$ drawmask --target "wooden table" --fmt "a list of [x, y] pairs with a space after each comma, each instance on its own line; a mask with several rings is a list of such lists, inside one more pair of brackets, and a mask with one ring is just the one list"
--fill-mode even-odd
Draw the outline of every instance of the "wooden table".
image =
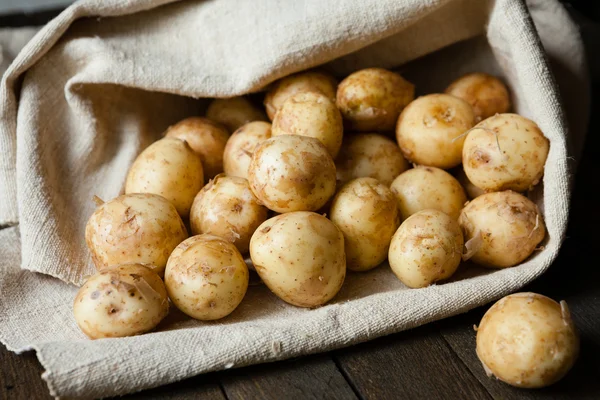
[[[600, 399], [600, 262], [595, 256], [596, 245], [600, 248], [600, 197], [596, 199], [594, 193], [600, 187], [600, 84], [595, 84], [593, 116], [585, 148], [576, 178], [568, 236], [556, 261], [545, 275], [524, 289], [537, 292], [568, 303], [581, 336], [581, 355], [573, 370], [560, 382], [549, 388], [538, 390], [516, 389], [486, 376], [475, 354], [475, 334], [472, 326], [478, 323], [489, 305], [462, 315], [344, 349], [319, 355], [201, 375], [184, 381], [139, 393], [128, 398], [213, 399], [423, 399]], [[17, 356], [0, 344], [0, 399], [50, 399], [47, 388], [40, 376], [43, 370], [33, 353]], [[14, 26], [44, 22], [55, 13], [50, 12], [14, 19], [0, 18], [0, 26]]]

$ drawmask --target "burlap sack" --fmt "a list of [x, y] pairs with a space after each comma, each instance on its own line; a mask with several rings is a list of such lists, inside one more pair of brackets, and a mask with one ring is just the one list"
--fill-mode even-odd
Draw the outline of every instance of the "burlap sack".
[[[568, 132], [559, 93], [528, 10], [521, 0], [357, 0], [330, 2], [258, 0], [252, 1], [184, 1], [171, 4], [168, 0], [79, 1], [42, 29], [10, 65], [0, 88], [0, 224], [20, 225], [0, 231], [0, 340], [14, 351], [36, 350], [52, 395], [73, 397], [115, 395], [160, 385], [208, 371], [280, 359], [346, 346], [469, 310], [524, 286], [545, 271], [556, 256], [565, 233], [570, 192], [567, 137], [576, 141], [584, 135], [588, 103], [584, 55], [576, 27], [556, 0], [529, 1], [551, 59], [566, 90], [573, 130]], [[543, 250], [518, 267], [497, 271], [463, 267], [451, 283], [410, 291], [394, 278], [386, 265], [364, 274], [349, 274], [341, 293], [329, 305], [313, 310], [294, 308], [276, 299], [264, 286], [251, 287], [242, 305], [227, 319], [210, 323], [195, 322], [174, 311], [156, 332], [137, 337], [89, 341], [76, 327], [71, 310], [76, 287], [61, 281], [77, 284], [94, 271], [83, 238], [83, 228], [93, 209], [92, 195], [108, 199], [119, 193], [129, 166], [140, 150], [157, 138], [169, 124], [200, 111], [200, 98], [230, 96], [256, 91], [283, 75], [319, 65], [339, 76], [367, 66], [396, 67], [417, 85], [418, 93], [441, 91], [452, 79], [468, 71], [480, 70], [502, 75], [511, 88], [516, 111], [535, 120], [552, 143], [542, 186], [532, 194], [545, 214], [548, 233]]]

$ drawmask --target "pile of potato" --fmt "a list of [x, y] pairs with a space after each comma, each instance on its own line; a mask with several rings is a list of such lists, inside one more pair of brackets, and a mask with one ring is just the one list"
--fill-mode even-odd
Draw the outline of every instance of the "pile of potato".
[[82, 331], [91, 338], [119, 337], [152, 331], [168, 312], [169, 302], [190, 317], [202, 320], [214, 320], [230, 315], [243, 300], [249, 285], [249, 265], [276, 296], [297, 307], [319, 307], [336, 296], [343, 284], [347, 271], [369, 271], [387, 261], [396, 277], [409, 288], [422, 288], [451, 277], [464, 260], [490, 268], [508, 268], [525, 261], [538, 247], [545, 236], [544, 217], [525, 193], [541, 181], [550, 143], [533, 121], [510, 112], [510, 93], [499, 79], [479, 72], [459, 78], [443, 92], [415, 97], [415, 86], [396, 73], [378, 67], [355, 72], [339, 82], [327, 73], [310, 71], [288, 76], [270, 85], [264, 97], [265, 112], [245, 97], [213, 100], [204, 117], [190, 117], [168, 128], [163, 138], [146, 148], [136, 159], [128, 173], [124, 194], [107, 202], [97, 199], [98, 207], [87, 224], [86, 241], [98, 271], [82, 287], [74, 302], [75, 317]]

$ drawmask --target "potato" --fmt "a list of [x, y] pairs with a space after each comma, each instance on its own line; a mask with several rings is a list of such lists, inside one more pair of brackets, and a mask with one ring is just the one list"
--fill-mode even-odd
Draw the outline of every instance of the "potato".
[[466, 241], [467, 253], [465, 258], [469, 258], [476, 263], [487, 267], [504, 268], [513, 266], [518, 264], [530, 256], [537, 246], [545, 238], [545, 224], [536, 204], [524, 196], [512, 191], [503, 191], [483, 194], [467, 204], [461, 213], [459, 220]]
[[559, 303], [543, 295], [525, 292], [512, 294], [503, 298], [497, 302], [486, 312], [477, 330], [476, 352], [488, 376], [494, 375], [503, 382], [522, 388], [539, 388], [548, 386], [560, 380], [573, 366], [579, 354], [579, 335], [570, 315], [566, 302]]
[[230, 137], [225, 147], [223, 157], [224, 171], [227, 175], [240, 177], [248, 179], [248, 169], [253, 152], [258, 145], [265, 140], [271, 137], [271, 124], [267, 122], [256, 121], [245, 124], [233, 133]]
[[462, 135], [475, 124], [475, 115], [471, 106], [463, 100], [456, 97], [444, 94], [431, 94], [418, 98], [409, 104], [402, 112], [398, 120], [396, 128], [396, 138], [405, 158], [414, 163], [448, 169], [460, 165], [462, 158], [462, 150], [465, 139]]
[[188, 237], [187, 231], [174, 206], [163, 197], [158, 195], [141, 193], [123, 195], [116, 198], [99, 206], [88, 220], [85, 231], [85, 239], [94, 263], [99, 270], [114, 265], [135, 263], [144, 264], [162, 277], [169, 255], [176, 246]]
[[460, 168], [456, 174], [456, 178], [459, 182], [465, 191], [467, 195], [468, 199], [473, 199], [485, 193], [484, 189], [479, 188], [472, 183], [468, 178], [465, 173], [463, 168]]
[[211, 234], [203, 234], [191, 237], [179, 245], [173, 252], [169, 258], [165, 272], [165, 283], [170, 299], [177, 308], [193, 318], [200, 320], [215, 320], [225, 317], [235, 310], [244, 297], [248, 287], [249, 279], [249, 272], [242, 256], [235, 246], [227, 240]]
[[337, 174], [337, 178], [340, 183], [345, 183], [353, 179], [361, 177], [372, 177], [389, 186], [395, 178], [403, 172], [410, 168], [409, 164], [404, 158], [399, 148], [395, 142], [384, 136], [372, 133], [370, 134], [355, 134], [346, 136], [344, 140], [338, 156], [335, 161]]
[[287, 98], [297, 93], [304, 92], [317, 92], [323, 94], [334, 102], [336, 94], [337, 82], [335, 78], [325, 73], [313, 70], [313, 71], [302, 72], [285, 77], [274, 83], [266, 95], [264, 101], [268, 117], [273, 120], [276, 113], [283, 104]]
[[341, 115], [334, 103], [326, 96], [317, 92], [301, 92], [287, 98], [275, 116], [272, 129], [272, 135], [277, 136], [287, 134], [292, 134], [312, 137], [321, 141], [325, 146], [332, 157], [336, 157], [342, 143], [343, 131], [343, 124]]
[[549, 152], [549, 141], [534, 122], [517, 114], [498, 114], [479, 123], [467, 134], [463, 150], [463, 165], [466, 175], [473, 184], [486, 191], [493, 191], [512, 190], [521, 192], [530, 189], [538, 183], [543, 175], [545, 163]]
[[426, 287], [438, 281], [447, 279], [452, 276], [460, 264], [463, 246], [463, 236], [459, 224], [455, 219], [440, 211], [430, 209], [417, 212], [405, 220], [392, 237], [388, 258], [392, 270], [401, 282], [411, 288], [419, 288]]
[[194, 198], [198, 191], [202, 188], [204, 181], [203, 169], [201, 159], [190, 147], [187, 142], [176, 138], [163, 138], [150, 145], [136, 159], [128, 172], [125, 190], [126, 194], [137, 193], [151, 193], [161, 195], [173, 204], [182, 217], [187, 217]]
[[365, 271], [376, 267], [386, 259], [392, 235], [393, 235], [400, 224], [399, 214], [396, 200], [390, 189], [385, 185], [373, 178], [356, 178], [343, 186], [335, 196], [332, 203], [330, 213], [330, 219], [342, 232], [344, 236], [347, 265], [348, 270]]
[[348, 76], [339, 84], [337, 92], [336, 103], [343, 116], [348, 123], [350, 129], [360, 131], [392, 131], [401, 112], [414, 98], [414, 85], [407, 81], [398, 74], [382, 68], [367, 68], [356, 72]]
[[219, 173], [223, 172], [223, 153], [230, 134], [224, 129], [224, 127], [206, 118], [196, 117], [191, 117], [185, 119], [170, 127], [165, 133], [166, 137], [172, 137], [184, 140], [189, 144], [193, 151], [200, 156], [202, 163], [204, 175], [207, 179], [211, 179]]
[[301, 307], [316, 307], [324, 304], [333, 298], [339, 291], [344, 281], [346, 273], [346, 262], [344, 248], [344, 238], [337, 226], [324, 216], [311, 212], [292, 212], [269, 219], [260, 226], [252, 237], [250, 244], [250, 255], [259, 276], [271, 291], [281, 299], [293, 305]]
[[190, 222], [192, 233], [196, 235], [204, 233], [209, 233], [223, 238], [234, 244], [242, 254], [248, 252], [250, 239], [256, 228], [266, 220], [268, 211], [266, 207], [262, 206], [252, 192], [246, 179], [220, 174], [200, 191], [195, 199], [190, 212]]
[[452, 95], [461, 98], [471, 105], [475, 114], [477, 121], [490, 117], [498, 113], [505, 113], [509, 111], [510, 107], [510, 98], [507, 88], [502, 81], [495, 77], [484, 73], [472, 73], [463, 76], [452, 83], [445, 91], [446, 94]]
[[252, 104], [247, 98], [241, 96], [232, 98], [220, 99], [215, 99], [210, 103], [206, 112], [206, 117], [226, 127], [229, 132], [234, 132], [242, 126], [253, 121], [268, 121], [267, 116], [262, 110]]
[[91, 339], [131, 336], [141, 334], [154, 329], [168, 313], [169, 305], [165, 285], [157, 274], [141, 264], [125, 264], [107, 268], [90, 277], [79, 290], [75, 298], [73, 306], [74, 318], [80, 329]]
[[467, 200], [465, 193], [459, 182], [449, 173], [439, 168], [422, 166], [418, 166], [399, 175], [393, 182], [390, 189], [397, 199], [401, 217], [403, 220], [417, 212], [426, 209], [433, 209], [442, 211], [457, 220], [463, 207]]
[[268, 139], [260, 144], [253, 154], [249, 168], [248, 179], [251, 188], [256, 197], [271, 210], [281, 213], [293, 211], [314, 211], [320, 209], [334, 193], [336, 188], [336, 174], [334, 162], [322, 143], [316, 139], [310, 137], [294, 135], [284, 135]]

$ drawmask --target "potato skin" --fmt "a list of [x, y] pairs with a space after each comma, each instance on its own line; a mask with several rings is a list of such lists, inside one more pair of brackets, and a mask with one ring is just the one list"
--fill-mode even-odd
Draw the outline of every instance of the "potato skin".
[[537, 246], [545, 238], [545, 226], [543, 218], [536, 204], [521, 194], [511, 191], [487, 193], [479, 196], [467, 204], [462, 211], [459, 220], [466, 242], [479, 234], [481, 238], [481, 244], [470, 260], [482, 266], [497, 268], [507, 268], [518, 264], [530, 256]]
[[95, 265], [98, 270], [114, 265], [135, 263], [144, 264], [162, 277], [169, 255], [176, 246], [188, 237], [187, 231], [184, 224], [173, 205], [163, 197], [155, 194], [139, 193], [123, 195], [101, 205], [97, 208], [88, 221], [85, 232], [85, 239]]
[[342, 187], [334, 197], [330, 211], [330, 219], [342, 232], [344, 237], [347, 265], [348, 269], [356, 271], [364, 271], [372, 269], [382, 263], [386, 259], [392, 236], [400, 224], [400, 219], [396, 199], [389, 188], [375, 179], [366, 177], [354, 179]]
[[396, 138], [405, 158], [413, 163], [447, 169], [454, 167], [460, 164], [462, 160], [462, 150], [465, 139], [462, 135], [475, 124], [475, 115], [471, 106], [463, 100], [446, 94], [431, 94], [418, 98], [409, 104], [401, 113], [396, 126]]
[[157, 274], [141, 264], [125, 264], [106, 268], [90, 277], [79, 290], [74, 300], [73, 309], [75, 319], [80, 329], [91, 339], [131, 336], [141, 334], [154, 329], [168, 313], [169, 305], [165, 285]]
[[229, 134], [223, 126], [212, 121], [206, 118], [198, 117], [189, 117], [168, 128], [165, 134], [166, 137], [172, 137], [184, 140], [189, 144], [193, 151], [200, 156], [202, 163], [204, 175], [207, 179], [211, 179], [219, 173], [223, 172], [223, 153], [227, 142], [229, 138]]
[[258, 145], [265, 140], [270, 138], [272, 132], [271, 123], [259, 121], [253, 121], [242, 126], [231, 135], [225, 147], [223, 157], [224, 171], [227, 175], [240, 177], [248, 179], [248, 170], [253, 152]]
[[247, 291], [249, 279], [249, 272], [242, 256], [235, 246], [226, 240], [217, 236], [209, 234], [203, 234], [191, 237], [179, 245], [170, 256], [165, 272], [165, 283], [170, 299], [177, 308], [193, 318], [200, 320], [213, 320], [224, 318], [236, 309], [243, 299]]
[[277, 136], [287, 134], [292, 134], [312, 137], [318, 139], [325, 146], [332, 157], [336, 157], [342, 144], [343, 132], [343, 123], [341, 114], [333, 102], [326, 96], [317, 92], [301, 92], [289, 97], [288, 97], [276, 114], [273, 120], [272, 135]]
[[267, 116], [262, 110], [255, 106], [244, 96], [230, 98], [213, 100], [209, 105], [206, 112], [206, 117], [211, 120], [216, 122], [226, 127], [229, 132], [234, 132], [242, 126], [253, 121], [268, 121]]
[[340, 83], [337, 90], [336, 103], [344, 118], [348, 123], [350, 129], [360, 131], [392, 131], [401, 112], [414, 98], [414, 86], [400, 75], [391, 71], [380, 68], [367, 68], [351, 74]]
[[275, 82], [265, 96], [264, 102], [269, 120], [274, 120], [276, 113], [287, 99], [289, 97], [297, 93], [304, 92], [317, 92], [323, 94], [334, 102], [336, 94], [337, 81], [333, 76], [319, 71], [314, 70], [312, 71], [302, 72], [285, 77]]
[[428, 286], [440, 280], [445, 280], [452, 276], [460, 264], [463, 246], [463, 236], [459, 225], [457, 221], [441, 211], [428, 209], [420, 211], [412, 215], [402, 223], [392, 238], [388, 256], [389, 263], [394, 274], [407, 286], [411, 288], [420, 288]]
[[272, 292], [286, 302], [299, 307], [316, 307], [324, 304], [333, 298], [341, 289], [346, 273], [346, 263], [343, 234], [332, 221], [319, 214], [301, 211], [282, 214], [267, 220], [257, 230], [250, 241], [250, 254], [256, 270], [263, 281]]
[[268, 139], [261, 143], [253, 154], [249, 168], [248, 179], [251, 188], [256, 197], [271, 210], [281, 213], [295, 211], [314, 211], [320, 209], [334, 194], [336, 187], [336, 174], [334, 162], [322, 143], [316, 139], [310, 137], [294, 135], [283, 135]]
[[477, 121], [490, 117], [496, 114], [508, 112], [511, 106], [508, 90], [506, 86], [501, 80], [494, 76], [484, 73], [471, 73], [463, 76], [452, 82], [445, 91], [446, 94], [452, 95], [461, 98], [471, 105], [475, 114]]
[[180, 215], [184, 218], [188, 216], [191, 205], [195, 196], [204, 184], [204, 177], [201, 159], [190, 147], [186, 142], [176, 138], [164, 138], [157, 141], [144, 150], [135, 160], [128, 173], [125, 190], [126, 194], [137, 193], [151, 193], [163, 196], [174, 205]]
[[382, 135], [373, 133], [367, 134], [355, 134], [346, 136], [344, 140], [338, 156], [335, 161], [338, 181], [343, 184], [353, 179], [363, 177], [372, 177], [389, 186], [396, 177], [410, 168], [409, 163], [404, 158], [400, 149], [394, 141]]
[[209, 233], [221, 237], [234, 244], [242, 254], [248, 252], [250, 239], [257, 227], [267, 219], [268, 209], [261, 204], [252, 192], [246, 179], [237, 177], [231, 177], [224, 174], [219, 174], [200, 191], [195, 199], [190, 212], [190, 222], [192, 234], [196, 235], [204, 233]]
[[403, 220], [417, 212], [426, 209], [435, 209], [443, 212], [457, 220], [461, 211], [467, 200], [464, 190], [458, 181], [449, 173], [439, 168], [422, 166], [418, 166], [399, 175], [393, 182], [391, 186], [391, 190], [398, 202], [401, 217]]
[[485, 193], [484, 190], [474, 185], [468, 178], [465, 173], [463, 168], [460, 168], [456, 173], [456, 178], [463, 188], [466, 194], [468, 199], [471, 200]]
[[486, 191], [493, 191], [512, 190], [520, 192], [527, 190], [538, 184], [543, 174], [545, 164], [549, 150], [549, 141], [534, 122], [517, 114], [498, 114], [479, 123], [467, 134], [463, 150], [463, 164], [466, 175], [473, 184]]
[[487, 373], [513, 386], [524, 388], [539, 388], [548, 386], [560, 380], [573, 366], [579, 354], [580, 343], [578, 333], [565, 302], [558, 303], [550, 298], [536, 293], [525, 292], [508, 295], [497, 302], [485, 313], [477, 330], [477, 354]]

